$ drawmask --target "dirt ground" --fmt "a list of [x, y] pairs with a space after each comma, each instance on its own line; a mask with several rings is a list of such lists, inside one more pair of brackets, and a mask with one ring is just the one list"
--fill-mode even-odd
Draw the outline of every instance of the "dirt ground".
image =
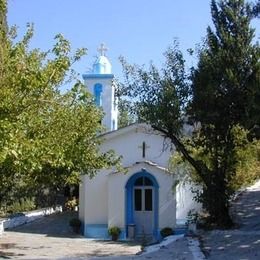
[[233, 210], [237, 227], [236, 229], [223, 231], [219, 230], [215, 230], [210, 232], [205, 232], [202, 236], [202, 244], [206, 255], [209, 260], [253, 260], [260, 259], [260, 180], [257, 183], [249, 188], [239, 196], [236, 199], [233, 204]]
[[78, 235], [75, 235], [71, 230], [68, 224], [69, 223], [69, 219], [73, 217], [72, 213], [68, 212], [63, 212], [65, 213], [48, 216], [29, 224], [24, 225], [14, 229], [5, 231], [0, 238], [0, 259], [70, 259], [74, 258], [81, 259], [90, 259], [94, 256], [108, 256], [129, 255], [133, 255], [140, 251], [140, 245], [132, 243], [104, 241], [98, 241], [90, 240]]

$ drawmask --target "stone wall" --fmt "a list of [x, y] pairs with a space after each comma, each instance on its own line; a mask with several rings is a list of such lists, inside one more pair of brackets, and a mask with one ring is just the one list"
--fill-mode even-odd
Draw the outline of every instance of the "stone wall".
[[56, 206], [58, 207], [52, 208], [53, 207], [45, 208], [41, 209], [23, 213], [13, 217], [0, 220], [0, 234], [4, 232], [5, 229], [13, 228], [30, 222], [35, 221], [35, 220], [54, 213], [62, 212], [62, 207], [60, 206]]

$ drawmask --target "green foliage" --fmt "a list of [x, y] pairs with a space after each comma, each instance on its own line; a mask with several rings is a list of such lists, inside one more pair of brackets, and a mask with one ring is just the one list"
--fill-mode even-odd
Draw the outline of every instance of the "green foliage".
[[35, 201], [35, 199], [33, 198], [21, 198], [20, 200], [16, 201], [15, 201], [10, 205], [7, 208], [7, 213], [11, 214], [25, 212], [30, 211], [36, 208]]
[[68, 210], [72, 211], [76, 208], [75, 207], [79, 205], [79, 201], [74, 197], [72, 199], [68, 199], [65, 204], [65, 209]]
[[1, 27], [0, 32], [1, 30], [0, 34], [2, 33], [6, 33], [7, 29], [6, 13], [7, 11], [7, 1], [5, 0], [0, 0], [0, 29]]
[[131, 124], [135, 122], [136, 120], [135, 116], [132, 115], [130, 108], [131, 105], [129, 101], [123, 99], [119, 99], [118, 106], [119, 115], [118, 120], [118, 126], [119, 128], [124, 127]]
[[248, 138], [248, 131], [247, 131], [240, 127], [234, 127], [232, 130], [232, 134], [234, 141], [235, 145], [232, 158], [234, 162], [234, 169], [230, 175], [229, 188], [231, 191], [235, 191], [241, 188], [243, 188], [251, 184], [255, 181], [260, 178], [260, 141], [258, 140], [249, 141]]
[[109, 227], [108, 232], [109, 235], [112, 236], [119, 236], [121, 233], [121, 229], [120, 228], [116, 226], [111, 226], [113, 227]]
[[186, 224], [192, 224], [197, 223], [199, 216], [198, 212], [196, 212], [193, 208], [191, 211], [190, 209], [187, 215], [187, 220]]
[[213, 0], [211, 5], [212, 11], [212, 16], [215, 28], [215, 32], [210, 28], [208, 28], [207, 38], [205, 47], [200, 52], [198, 67], [193, 71], [193, 82], [192, 89], [193, 93], [192, 112], [196, 121], [201, 122], [203, 133], [209, 136], [210, 134], [215, 135], [215, 131], [224, 136], [231, 125], [239, 124], [247, 129], [250, 129], [260, 122], [259, 116], [260, 106], [258, 101], [260, 97], [259, 82], [259, 59], [260, 51], [258, 43], [253, 43], [254, 31], [250, 26], [251, 17], [250, 15], [250, 6], [243, 1], [230, 0], [228, 1], [219, 1], [219, 5]]
[[178, 43], [174, 42], [164, 54], [166, 59], [165, 66], [160, 72], [151, 62], [149, 69], [146, 69], [137, 65], [131, 65], [127, 63], [125, 59], [121, 57], [121, 62], [123, 67], [125, 78], [125, 84], [122, 84], [119, 93], [120, 97], [128, 96], [128, 102], [131, 100], [131, 105], [128, 103], [130, 110], [138, 119], [138, 121], [144, 121], [151, 124], [155, 127], [161, 129], [170, 129], [171, 132], [179, 136], [184, 122], [182, 110], [188, 100], [189, 92], [189, 88], [187, 82], [187, 77], [185, 73], [185, 66], [183, 57], [181, 53], [178, 49]]
[[[244, 1], [227, 0], [229, 1], [212, 1], [211, 6], [212, 17], [215, 29], [208, 28], [205, 46], [200, 51], [198, 67], [192, 73], [192, 93], [193, 97], [189, 112], [193, 120], [200, 123], [201, 127], [195, 134], [192, 145], [199, 152], [195, 155], [205, 162], [211, 178], [203, 180], [203, 192], [198, 198], [209, 212], [213, 222], [227, 226], [231, 221], [229, 217], [229, 199], [235, 190], [250, 183], [259, 176], [259, 162], [256, 157], [256, 142], [251, 140], [258, 135], [254, 132], [260, 122], [260, 105], [259, 101], [260, 95], [259, 83], [260, 71], [260, 50], [258, 42], [253, 43], [254, 31], [250, 26], [252, 7]], [[247, 161], [252, 163], [250, 168]]]
[[[231, 168], [231, 172], [227, 176], [227, 180], [228, 184], [227, 189], [228, 194], [232, 195], [236, 191], [251, 184], [255, 181], [260, 178], [260, 141], [255, 139], [251, 141], [248, 137], [248, 131], [238, 126], [234, 126], [232, 129], [231, 134], [234, 144], [234, 148], [232, 153], [229, 158], [229, 164]], [[195, 170], [187, 161], [183, 160], [183, 157], [181, 153], [177, 152], [172, 155], [170, 162], [170, 168], [176, 172], [181, 180], [187, 180], [188, 182], [192, 181], [193, 183], [200, 184], [204, 185], [202, 180]], [[199, 134], [193, 137], [194, 142], [190, 141], [185, 143], [185, 145], [194, 159], [197, 161], [203, 161], [211, 171], [214, 170], [214, 157], [206, 151], [205, 147], [199, 146]]]
[[[95, 105], [92, 98], [83, 85], [76, 77], [71, 67], [87, 51], [83, 49], [77, 50], [75, 54], [71, 54], [69, 42], [59, 33], [55, 38], [56, 42], [53, 48], [45, 52], [30, 48], [30, 42], [33, 36], [33, 27], [28, 24], [28, 30], [20, 41], [16, 39], [16, 28], [11, 28], [8, 37], [2, 41], [0, 48], [0, 156], [0, 203], [2, 204], [12, 196], [19, 198], [20, 186], [26, 192], [36, 194], [47, 189], [56, 192], [60, 190], [66, 185], [79, 183], [80, 174], [85, 173], [92, 177], [97, 169], [108, 168], [120, 161], [114, 156], [113, 152], [102, 153], [98, 150], [101, 140], [96, 137], [102, 130], [100, 123], [103, 114]], [[65, 92], [60, 92], [60, 87], [68, 82], [73, 85], [71, 89]]]
[[161, 235], [164, 239], [166, 237], [174, 234], [173, 229], [169, 227], [166, 227], [160, 230], [160, 232]]

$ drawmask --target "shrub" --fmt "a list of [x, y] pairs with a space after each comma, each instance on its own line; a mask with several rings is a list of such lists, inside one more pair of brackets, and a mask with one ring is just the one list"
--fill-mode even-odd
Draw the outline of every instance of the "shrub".
[[197, 222], [199, 218], [199, 214], [196, 210], [192, 209], [191, 211], [190, 209], [187, 215], [187, 220], [186, 224], [188, 225], [193, 223], [197, 223]]
[[7, 207], [7, 212], [11, 214], [25, 212], [30, 211], [36, 208], [35, 201], [35, 199], [33, 198], [27, 198], [23, 199], [23, 198], [17, 201], [14, 201], [12, 204]]
[[112, 237], [113, 242], [114, 240], [115, 242], [118, 238], [121, 232], [121, 229], [119, 227], [115, 226], [112, 227], [111, 226], [108, 230], [108, 234]]
[[66, 201], [65, 205], [65, 209], [71, 211], [73, 211], [74, 210], [77, 205], [78, 207], [78, 201], [74, 196], [73, 198]]
[[173, 235], [173, 233], [174, 233], [172, 228], [168, 227], [164, 227], [166, 228], [161, 229], [160, 233], [163, 238], [167, 237], [168, 236]]

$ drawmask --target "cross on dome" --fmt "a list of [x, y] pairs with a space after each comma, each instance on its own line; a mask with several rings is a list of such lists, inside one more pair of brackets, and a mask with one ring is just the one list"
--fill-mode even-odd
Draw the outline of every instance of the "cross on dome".
[[108, 49], [105, 45], [104, 43], [101, 43], [100, 47], [97, 49], [101, 56], [105, 56], [105, 53]]
[[100, 47], [97, 48], [97, 50], [100, 54], [97, 58], [94, 64], [93, 65], [93, 73], [96, 74], [111, 74], [111, 68], [112, 70], [111, 64], [108, 59], [105, 55], [105, 53], [108, 49], [103, 42], [102, 44], [101, 42]]

